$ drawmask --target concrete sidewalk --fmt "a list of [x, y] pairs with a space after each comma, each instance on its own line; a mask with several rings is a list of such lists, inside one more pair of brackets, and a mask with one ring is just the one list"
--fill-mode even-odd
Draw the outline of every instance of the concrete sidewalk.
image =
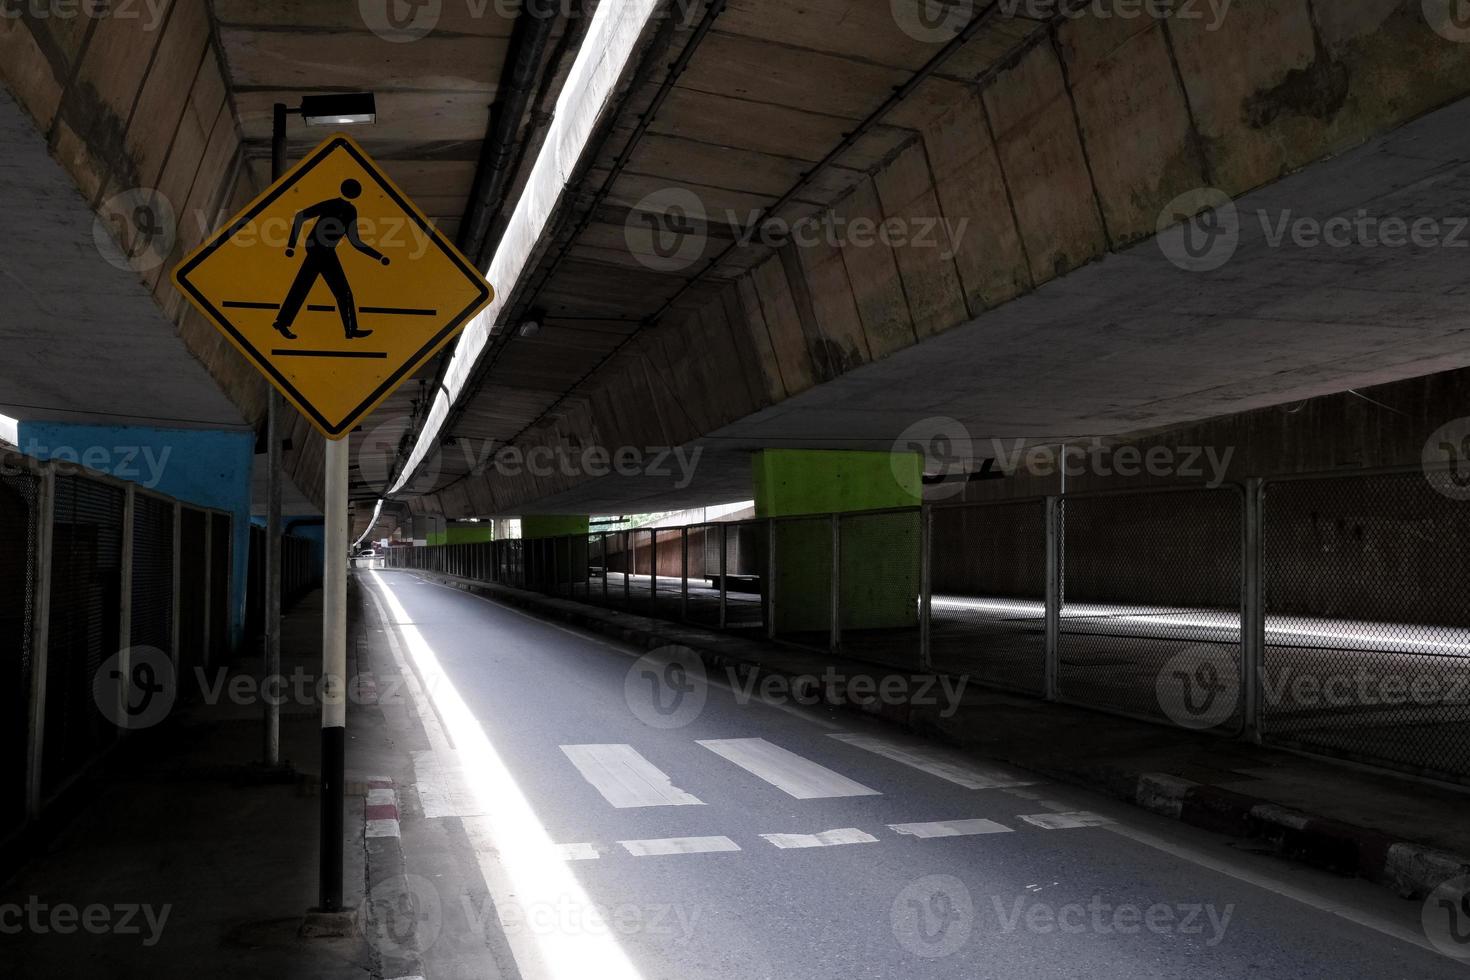
[[[1470, 873], [1470, 793], [1279, 750], [969, 686], [955, 704], [872, 703], [873, 699], [850, 697], [840, 683], [824, 694], [829, 703], [870, 714], [993, 760], [1010, 763], [1135, 804], [1187, 823], [1244, 839], [1287, 858], [1381, 883], [1408, 898], [1422, 898], [1442, 883]], [[768, 676], [790, 680], [821, 673], [829, 667], [849, 684], [873, 685], [899, 672], [872, 664], [780, 646], [500, 586], [419, 571], [424, 576], [648, 649], [677, 645], [694, 649], [708, 669], [746, 685]]]
[[[371, 673], [364, 673], [349, 705], [344, 855], [346, 904], [352, 914], [307, 925], [307, 912], [318, 900], [319, 709], [314, 693], [320, 668], [321, 599], [315, 592], [284, 617], [282, 674], [287, 680], [287, 700], [281, 709], [282, 770], [263, 771], [259, 657], [253, 654], [205, 673], [206, 695], [178, 705], [155, 727], [129, 733], [81, 787], [67, 817], [53, 819], [30, 844], [26, 861], [0, 887], [0, 907], [19, 905], [27, 921], [0, 943], [0, 977], [63, 977], [357, 978], [405, 975], [392, 955], [396, 947], [371, 941], [380, 923], [364, 906], [364, 894], [402, 869], [396, 837], [364, 837], [370, 816], [390, 817], [393, 738], [373, 695]], [[364, 627], [351, 602], [349, 677], [358, 677]]]

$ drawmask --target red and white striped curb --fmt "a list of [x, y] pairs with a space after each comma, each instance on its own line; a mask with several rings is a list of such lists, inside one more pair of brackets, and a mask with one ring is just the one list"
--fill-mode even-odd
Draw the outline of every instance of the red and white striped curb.
[[392, 779], [375, 779], [369, 781], [365, 811], [366, 824], [365, 829], [365, 838], [401, 838], [401, 832], [396, 790]]

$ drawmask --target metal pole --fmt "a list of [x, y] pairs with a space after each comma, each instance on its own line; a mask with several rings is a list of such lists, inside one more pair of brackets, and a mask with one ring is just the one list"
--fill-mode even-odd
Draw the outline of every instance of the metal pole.
[[774, 639], [776, 635], [776, 571], [777, 565], [776, 548], [777, 536], [775, 519], [770, 519], [767, 523], [767, 560], [765, 592], [766, 598], [766, 630], [768, 639]]
[[[136, 491], [133, 484], [126, 486], [124, 503], [120, 577], [119, 639], [120, 645], [118, 668], [120, 678], [131, 678], [132, 614], [133, 570], [135, 542]], [[125, 717], [129, 704], [129, 684], [121, 682], [118, 686], [118, 718]]]
[[[272, 385], [266, 382], [267, 402], [266, 436], [267, 446], [267, 497], [265, 570], [263, 675], [267, 693], [263, 698], [264, 724], [262, 752], [265, 767], [274, 768], [280, 765], [279, 716], [280, 706], [272, 679], [281, 676], [282, 502], [282, 455], [280, 429], [281, 397]], [[278, 180], [285, 172], [287, 106], [277, 102], [273, 107], [272, 155], [272, 183]]]
[[636, 533], [628, 531], [621, 531], [623, 551], [623, 578], [624, 606], [628, 607], [631, 597], [631, 574], [636, 564]]
[[727, 626], [727, 608], [728, 524], [721, 523], [720, 528], [720, 560], [719, 567], [720, 583], [719, 606], [719, 628], [724, 630]]
[[323, 673], [322, 702], [320, 910], [333, 913], [342, 909], [343, 883], [344, 802], [346, 697], [347, 582], [349, 450], [348, 439], [326, 441], [325, 468], [325, 534], [323, 612]]
[[689, 598], [688, 575], [689, 552], [688, 545], [688, 526], [683, 526], [681, 530], [681, 606], [680, 610], [681, 620], [688, 620], [688, 604]]
[[656, 609], [657, 598], [658, 554], [657, 530], [653, 528], [650, 532], [650, 615], [652, 615]]
[[1265, 617], [1263, 583], [1263, 484], [1261, 478], [1248, 478], [1244, 488], [1244, 525], [1242, 627], [1241, 678], [1244, 736], [1252, 742], [1261, 742], [1260, 713], [1260, 681], [1265, 645]]
[[834, 512], [830, 518], [831, 549], [830, 602], [830, 611], [829, 649], [835, 651], [839, 649], [841, 642], [841, 633], [840, 616], [841, 612], [840, 595], [841, 584], [840, 579], [841, 543], [840, 516]]
[[602, 564], [602, 597], [605, 605], [608, 598], [608, 575], [610, 568], [610, 558], [608, 550], [608, 534], [604, 532], [600, 536], [601, 543], [600, 548]]
[[25, 792], [27, 816], [32, 822], [39, 817], [42, 809], [42, 772], [46, 723], [45, 714], [48, 682], [50, 621], [56, 481], [53, 465], [47, 464], [40, 474], [40, 491], [37, 512], [36, 572], [33, 597], [32, 662], [30, 682], [29, 729], [29, 754]]
[[933, 513], [931, 505], [921, 507], [920, 518], [920, 645], [919, 658], [921, 671], [933, 670], [932, 655], [932, 564], [933, 542]]
[[1061, 527], [1063, 503], [1059, 497], [1046, 497], [1045, 513], [1046, 582], [1045, 587], [1045, 697], [1049, 700], [1057, 700], [1059, 691], [1058, 681], [1061, 589]]

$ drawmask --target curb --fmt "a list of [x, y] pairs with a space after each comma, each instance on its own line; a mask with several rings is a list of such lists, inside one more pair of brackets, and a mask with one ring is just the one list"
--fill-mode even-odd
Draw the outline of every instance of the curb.
[[[1075, 785], [1205, 830], [1268, 842], [1280, 856], [1341, 874], [1360, 877], [1389, 888], [1406, 899], [1423, 899], [1445, 881], [1470, 874], [1470, 858], [1328, 817], [1284, 807], [1271, 801], [1166, 773], [1107, 769], [1068, 769], [966, 743], [952, 729], [908, 705], [856, 705], [845, 698], [827, 699], [832, 706], [881, 718], [904, 729]], [[743, 679], [753, 672], [794, 678], [798, 674], [767, 665], [760, 653], [777, 653], [768, 646], [683, 624], [671, 623], [483, 582], [475, 582], [420, 570], [410, 570], [423, 577], [645, 648], [680, 644], [695, 651], [708, 667], [734, 668]], [[861, 671], [899, 673], [898, 669], [853, 662]], [[733, 653], [747, 647], [749, 657]]]
[[365, 900], [357, 918], [357, 926], [380, 960], [375, 975], [382, 978], [422, 978], [424, 972], [419, 950], [418, 926], [424, 916], [416, 880], [407, 874], [402, 846], [398, 795], [393, 779], [375, 778], [367, 782], [367, 797], [364, 812], [364, 842], [367, 852], [367, 878]]

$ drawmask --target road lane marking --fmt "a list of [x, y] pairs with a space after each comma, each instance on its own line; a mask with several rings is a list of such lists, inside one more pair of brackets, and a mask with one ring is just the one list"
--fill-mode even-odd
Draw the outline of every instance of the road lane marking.
[[761, 834], [760, 836], [778, 848], [787, 849], [821, 847], [863, 843], [878, 843], [878, 838], [855, 828], [840, 828], [812, 834]]
[[581, 744], [559, 746], [580, 773], [615, 808], [661, 806], [704, 805], [701, 800], [673, 785], [669, 777], [628, 744]]
[[698, 740], [699, 744], [730, 761], [797, 799], [808, 799], [881, 795], [879, 791], [863, 785], [761, 738]]
[[878, 736], [854, 733], [835, 733], [829, 737], [898, 762], [969, 789], [991, 789], [1035, 785], [1035, 780], [1023, 780], [1004, 772], [957, 759], [940, 749], [906, 745]]
[[1003, 833], [1012, 833], [1012, 828], [988, 819], [976, 818], [950, 821], [942, 821], [896, 824], [889, 824], [889, 828], [899, 834], [912, 836], [923, 839]]
[[634, 857], [741, 851], [739, 845], [729, 838], [722, 836], [706, 836], [704, 837], [690, 837], [640, 840], [627, 840], [617, 842]]
[[1019, 819], [1045, 830], [1068, 829], [1101, 826], [1115, 822], [1109, 818], [1090, 811], [1070, 811], [1043, 814], [1019, 815]]
[[589, 843], [569, 843], [554, 846], [563, 860], [569, 861], [576, 860], [596, 860], [600, 858], [600, 853], [596, 845]]

